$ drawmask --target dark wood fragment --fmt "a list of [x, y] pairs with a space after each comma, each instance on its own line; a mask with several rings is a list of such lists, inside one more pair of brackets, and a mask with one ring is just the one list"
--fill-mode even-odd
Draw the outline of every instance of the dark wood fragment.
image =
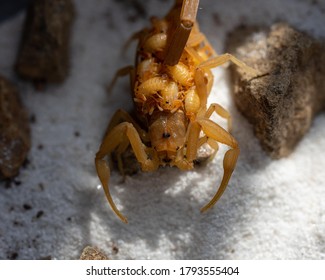
[[17, 175], [20, 167], [24, 162], [27, 156], [27, 154], [30, 148], [30, 135], [29, 118], [27, 112], [23, 106], [17, 90], [14, 85], [4, 78], [0, 76], [0, 177], [9, 178]]
[[67, 77], [69, 68], [69, 51], [70, 31], [74, 15], [74, 10], [72, 0], [32, 0], [26, 16], [25, 26], [20, 49], [17, 60], [16, 70], [19, 75], [24, 78], [33, 80], [38, 87], [42, 87], [43, 83], [52, 82], [57, 83], [61, 82]]
[[303, 33], [296, 30], [286, 24], [275, 24], [270, 28], [240, 27], [230, 34], [228, 41], [228, 50], [240, 59], [260, 72], [261, 76], [251, 79], [240, 68], [231, 66], [232, 85], [234, 83], [234, 95], [235, 103], [244, 116], [252, 123], [255, 133], [264, 149], [273, 158], [280, 158], [289, 155], [301, 139], [309, 129], [316, 114], [325, 108], [325, 48], [324, 44]]

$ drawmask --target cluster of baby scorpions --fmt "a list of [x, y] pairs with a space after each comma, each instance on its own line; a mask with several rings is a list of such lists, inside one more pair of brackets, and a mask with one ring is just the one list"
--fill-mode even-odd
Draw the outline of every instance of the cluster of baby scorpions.
[[[122, 161], [121, 156], [130, 145], [143, 171], [154, 171], [160, 166], [175, 166], [182, 170], [189, 170], [193, 169], [199, 147], [206, 143], [217, 152], [219, 143], [227, 145], [230, 149], [225, 153], [223, 161], [224, 174], [219, 187], [215, 195], [201, 210], [201, 213], [212, 207], [224, 193], [233, 172], [240, 152], [237, 141], [229, 132], [231, 128], [231, 117], [227, 110], [220, 105], [215, 103], [207, 107], [207, 101], [213, 82], [213, 76], [210, 70], [229, 61], [244, 69], [247, 73], [253, 76], [257, 74], [255, 70], [249, 67], [229, 53], [217, 55], [204, 35], [199, 29], [196, 19], [199, 0], [176, 0], [175, 5], [163, 19], [151, 18], [152, 27], [136, 33], [133, 37], [139, 40], [136, 56], [136, 63], [134, 67], [129, 66], [118, 70], [111, 84], [112, 86], [119, 76], [130, 75], [132, 93], [137, 119], [133, 119], [126, 111], [118, 110], [113, 116], [95, 159], [96, 169], [108, 201], [113, 210], [122, 221], [127, 223], [127, 219], [117, 208], [110, 194], [109, 187], [110, 169], [105, 157], [113, 152], [117, 155], [118, 163]], [[209, 119], [214, 112], [228, 121], [228, 131]]]

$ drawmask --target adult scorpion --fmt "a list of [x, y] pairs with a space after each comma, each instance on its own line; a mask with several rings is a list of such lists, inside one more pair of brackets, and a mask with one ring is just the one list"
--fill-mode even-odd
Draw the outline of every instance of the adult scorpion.
[[[175, 166], [182, 170], [189, 170], [193, 169], [199, 147], [206, 143], [217, 152], [219, 143], [229, 146], [229, 150], [225, 153], [223, 161], [224, 174], [219, 187], [212, 199], [201, 209], [201, 213], [212, 207], [224, 193], [235, 167], [240, 151], [237, 141], [229, 132], [231, 128], [231, 117], [228, 111], [216, 102], [207, 107], [207, 99], [212, 88], [213, 80], [211, 69], [219, 66], [229, 61], [244, 69], [250, 76], [258, 73], [230, 54], [217, 55], [203, 33], [200, 32], [196, 17], [199, 0], [176, 0], [174, 7], [163, 19], [151, 18], [152, 27], [134, 34], [133, 39], [139, 39], [136, 55], [136, 63], [134, 67], [129, 66], [121, 69], [116, 73], [111, 84], [111, 88], [119, 76], [130, 74], [132, 93], [137, 119], [132, 118], [126, 111], [118, 110], [113, 116], [95, 159], [96, 169], [110, 206], [116, 214], [126, 224], [127, 220], [117, 208], [111, 196], [109, 189], [110, 169], [105, 157], [115, 151], [121, 169], [121, 156], [130, 145], [143, 171], [154, 171], [160, 166]], [[214, 112], [227, 121], [228, 131], [209, 119]]]

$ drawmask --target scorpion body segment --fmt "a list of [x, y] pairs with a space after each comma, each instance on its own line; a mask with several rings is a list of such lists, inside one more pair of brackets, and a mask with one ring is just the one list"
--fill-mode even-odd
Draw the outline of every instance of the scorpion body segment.
[[169, 112], [157, 112], [153, 114], [150, 118], [149, 127], [149, 134], [151, 141], [151, 145], [157, 153], [159, 160], [162, 165], [168, 164], [171, 165], [175, 165], [175, 161], [176, 157], [178, 151], [183, 148], [186, 139], [187, 123], [186, 117], [183, 111], [180, 110], [171, 115]]
[[212, 104], [207, 108], [207, 101], [213, 82], [213, 76], [210, 70], [230, 61], [241, 67], [251, 75], [257, 75], [256, 71], [229, 54], [217, 55], [205, 37], [200, 31], [198, 25], [195, 21], [199, 0], [176, 0], [175, 6], [163, 19], [151, 18], [152, 28], [143, 30], [135, 35], [139, 40], [136, 56], [136, 67], [126, 67], [118, 71], [112, 82], [110, 89], [118, 77], [130, 73], [132, 94], [135, 106], [136, 120], [120, 109], [113, 117], [95, 159], [96, 169], [106, 195], [107, 199], [113, 210], [123, 222], [127, 222], [114, 203], [109, 191], [109, 184], [110, 170], [105, 157], [113, 152], [121, 155], [130, 145], [143, 171], [154, 171], [160, 166], [175, 166], [182, 170], [189, 170], [193, 168], [198, 149], [204, 144], [208, 144], [217, 152], [219, 142], [230, 147], [224, 157], [224, 174], [219, 187], [213, 198], [200, 211], [205, 211], [214, 205], [225, 191], [239, 156], [239, 148], [236, 140], [228, 131], [209, 119], [214, 112], [228, 121], [228, 129], [231, 129], [231, 116], [220, 104]]

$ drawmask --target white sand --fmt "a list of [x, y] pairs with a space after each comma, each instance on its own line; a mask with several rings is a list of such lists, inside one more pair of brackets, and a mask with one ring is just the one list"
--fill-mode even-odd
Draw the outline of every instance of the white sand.
[[[30, 163], [15, 180], [22, 183], [5, 189], [5, 183], [0, 183], [0, 258], [37, 259], [49, 256], [56, 259], [77, 259], [85, 245], [97, 246], [114, 259], [325, 259], [325, 155], [325, 115], [321, 114], [315, 120], [311, 129], [290, 157], [276, 161], [271, 161], [261, 149], [248, 123], [238, 112], [230, 100], [228, 79], [224, 69], [215, 70], [215, 85], [210, 101], [218, 102], [229, 108], [234, 118], [234, 135], [241, 145], [241, 153], [238, 164], [228, 188], [222, 198], [212, 210], [203, 215], [198, 211], [213, 195], [221, 178], [223, 150], [208, 166], [184, 173], [175, 168], [162, 168], [154, 173], [140, 173], [121, 182], [121, 176], [114, 171], [111, 181], [113, 197], [122, 211], [129, 219], [129, 225], [122, 224], [115, 216], [107, 203], [95, 172], [93, 160], [105, 128], [111, 116], [118, 108], [131, 109], [132, 104], [129, 95], [128, 79], [121, 80], [117, 85], [111, 98], [105, 93], [105, 87], [117, 69], [132, 63], [134, 44], [124, 57], [120, 55], [122, 45], [132, 33], [148, 25], [148, 16], [165, 14], [173, 1], [147, 1], [147, 18], [135, 18], [134, 23], [127, 20], [136, 14], [135, 9], [118, 1], [88, 0], [76, 2], [77, 17], [73, 28], [71, 74], [63, 85], [47, 87], [46, 92], [35, 92], [31, 84], [18, 80], [13, 71], [24, 15], [19, 15], [0, 25], [0, 73], [17, 83], [24, 102], [30, 113], [35, 115], [36, 121], [32, 126], [32, 148], [29, 154]], [[225, 35], [239, 24], [270, 24], [278, 20], [285, 21], [316, 36], [325, 36], [325, 3], [296, 0], [256, 1], [214, 1], [202, 0], [200, 5], [199, 20], [202, 29], [218, 52], [223, 53]], [[23, 204], [32, 206], [31, 210], [24, 210]], [[40, 218], [36, 218], [38, 211], [44, 211]]]

